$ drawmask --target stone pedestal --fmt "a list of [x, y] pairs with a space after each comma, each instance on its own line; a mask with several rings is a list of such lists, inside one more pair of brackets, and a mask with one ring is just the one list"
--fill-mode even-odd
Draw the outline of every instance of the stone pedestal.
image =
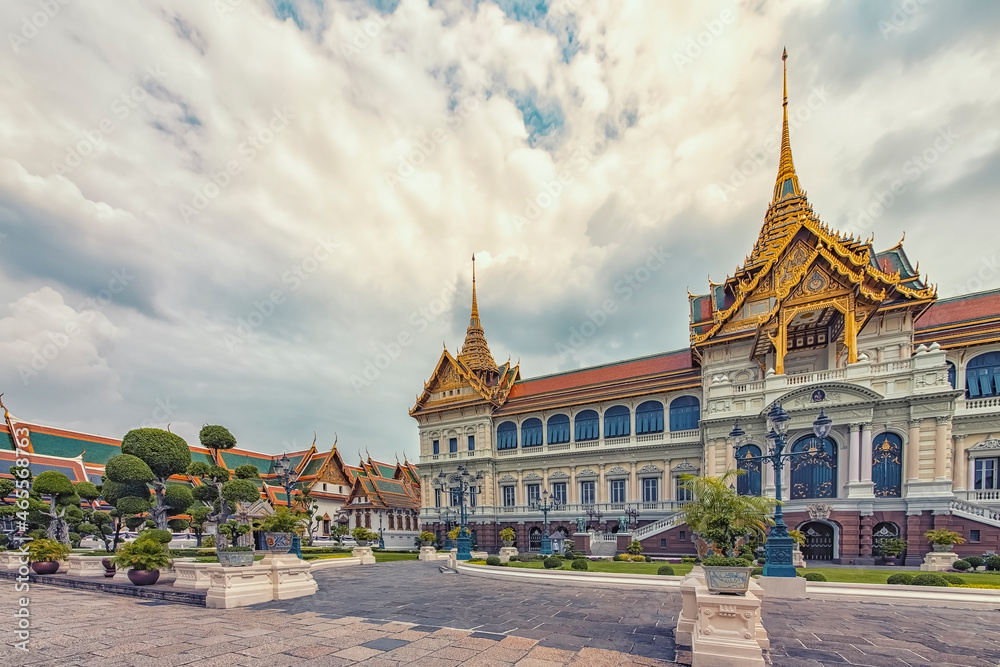
[[215, 565], [211, 563], [177, 562], [174, 565], [176, 576], [173, 587], [188, 590], [207, 590], [210, 585], [210, 578], [208, 569]]
[[499, 552], [499, 557], [502, 563], [506, 563], [510, 562], [511, 557], [515, 557], [519, 554], [517, 548], [513, 547], [502, 547]]
[[220, 565], [210, 564], [207, 572], [209, 583], [206, 599], [206, 607], [226, 609], [245, 606], [274, 600], [274, 588], [271, 581], [271, 568], [259, 563], [249, 567], [231, 567], [225, 568]]
[[795, 548], [793, 551], [793, 567], [798, 568], [806, 568], [807, 566], [806, 562], [800, 550]]
[[698, 587], [695, 591], [698, 613], [693, 635], [692, 650], [692, 667], [765, 667], [762, 650], [757, 637], [757, 623], [761, 602], [751, 591], [744, 595], [713, 595], [705, 588]]
[[695, 591], [699, 588], [705, 588], [704, 570], [699, 566], [695, 566], [680, 582], [679, 586], [682, 596], [682, 606], [675, 631], [675, 641], [678, 645], [691, 646], [697, 614], [697, 605]]
[[70, 576], [89, 577], [104, 577], [104, 569], [102, 561], [105, 557], [101, 556], [92, 556], [68, 555], [68, 568], [65, 573]]
[[352, 556], [361, 559], [361, 564], [374, 564], [375, 560], [372, 549], [371, 547], [354, 547], [352, 550]]
[[29, 564], [28, 557], [26, 553], [22, 555], [18, 550], [11, 550], [13, 551], [0, 552], [0, 569], [7, 570], [16, 570], [23, 566], [28, 568]]
[[591, 535], [587, 532], [578, 532], [573, 534], [574, 551], [586, 555], [590, 555], [590, 541]]
[[[758, 606], [756, 614], [756, 636], [758, 644], [763, 651], [769, 651], [770, 647], [770, 641], [762, 622], [762, 607]], [[766, 591], [760, 586], [756, 579], [752, 578], [749, 585], [749, 592], [753, 593], [762, 603], [766, 595]]]
[[432, 546], [422, 546], [419, 551], [418, 560], [421, 561], [432, 561], [437, 560], [437, 550]]
[[[311, 565], [291, 554], [283, 554], [271, 553], [261, 561], [261, 565], [269, 569], [274, 601], [316, 594], [318, 586], [311, 573]], [[228, 568], [232, 569], [247, 569], [245, 568]]]
[[924, 561], [920, 566], [920, 571], [932, 571], [930, 572], [944, 571], [950, 569], [954, 562], [960, 559], [956, 553], [948, 552], [929, 552], [924, 556]]
[[762, 576], [757, 578], [757, 582], [766, 593], [767, 597], [774, 599], [803, 599], [807, 597], [806, 591], [807, 581], [802, 577], [768, 577]]
[[470, 560], [484, 560], [489, 557], [489, 553], [485, 551], [471, 551], [470, 553], [471, 557]]

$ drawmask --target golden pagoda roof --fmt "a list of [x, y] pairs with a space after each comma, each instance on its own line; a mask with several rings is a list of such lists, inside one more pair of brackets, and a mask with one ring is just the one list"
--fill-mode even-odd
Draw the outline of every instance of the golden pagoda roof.
[[490, 351], [480, 319], [477, 302], [475, 268], [475, 258], [473, 254], [472, 307], [470, 321], [462, 348], [457, 358], [468, 368], [475, 373], [498, 373], [499, 369]]

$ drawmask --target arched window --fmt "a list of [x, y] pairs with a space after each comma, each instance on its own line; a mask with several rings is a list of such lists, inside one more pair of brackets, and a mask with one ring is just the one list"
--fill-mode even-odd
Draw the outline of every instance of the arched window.
[[799, 439], [792, 447], [791, 451], [800, 455], [792, 457], [790, 462], [791, 484], [790, 499], [831, 498], [837, 497], [837, 445], [830, 437], [822, 440], [810, 435]]
[[742, 495], [761, 496], [762, 487], [761, 478], [761, 460], [750, 458], [761, 456], [761, 450], [757, 445], [747, 444], [737, 449], [735, 455], [737, 468], [746, 472], [738, 476], [736, 484], [738, 493]]
[[584, 410], [577, 414], [575, 418], [575, 441], [579, 442], [582, 441], [595, 440], [599, 438], [599, 416], [597, 412], [593, 410]]
[[537, 527], [532, 527], [529, 532], [529, 551], [540, 551], [541, 547], [542, 533], [541, 529]]
[[657, 433], [663, 432], [664, 422], [664, 415], [663, 404], [658, 401], [646, 401], [638, 406], [636, 413], [636, 434]]
[[390, 513], [388, 516], [388, 530], [393, 531], [391, 530], [395, 530], [395, 519], [394, 515]]
[[698, 398], [693, 396], [682, 396], [672, 401], [669, 408], [670, 418], [670, 431], [678, 431], [691, 430], [699, 428], [700, 414], [700, 403]]
[[980, 355], [969, 361], [966, 367], [966, 398], [974, 398], [1000, 396], [1000, 352], [991, 352]]
[[497, 429], [497, 449], [517, 449], [517, 427], [515, 423], [511, 421], [507, 421], [500, 424]]
[[901, 497], [902, 481], [902, 440], [899, 435], [892, 433], [882, 433], [874, 438], [872, 452], [872, 478], [874, 485], [874, 493], [876, 497]]
[[882, 544], [889, 539], [898, 538], [900, 533], [898, 525], [892, 522], [883, 522], [875, 525], [872, 534], [872, 556], [882, 556]]
[[956, 367], [954, 363], [949, 361], [947, 362], [948, 370], [948, 382], [953, 390], [956, 386], [956, 379], [957, 375], [956, 371]]
[[568, 416], [564, 414], [558, 414], [549, 418], [547, 422], [547, 444], [553, 444], [568, 443], [570, 440], [570, 421]]
[[631, 426], [630, 423], [630, 411], [627, 406], [620, 405], [609, 408], [604, 414], [604, 437], [609, 438], [626, 436], [630, 435]]
[[543, 428], [541, 420], [537, 418], [530, 418], [521, 423], [522, 443], [522, 447], [542, 446], [543, 442]]

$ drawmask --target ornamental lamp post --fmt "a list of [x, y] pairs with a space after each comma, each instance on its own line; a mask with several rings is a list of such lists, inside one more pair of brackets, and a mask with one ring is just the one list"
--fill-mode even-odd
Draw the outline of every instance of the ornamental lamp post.
[[[796, 577], [793, 561], [794, 540], [789, 536], [788, 530], [783, 518], [781, 484], [785, 460], [800, 455], [800, 453], [784, 453], [790, 416], [777, 401], [769, 410], [767, 416], [769, 430], [766, 436], [769, 446], [769, 454], [756, 457], [745, 457], [749, 460], [756, 460], [770, 463], [774, 471], [776, 504], [774, 514], [774, 525], [767, 539], [765, 546], [766, 559], [763, 572], [764, 576], [784, 577]], [[813, 434], [820, 440], [826, 439], [832, 429], [833, 421], [822, 410], [813, 424]], [[734, 447], [738, 448], [746, 443], [746, 434], [737, 421], [729, 435]]]
[[453, 518], [453, 513], [448, 509], [446, 508], [440, 511], [440, 521], [445, 524], [445, 535], [443, 545], [444, 543], [445, 550], [450, 550], [452, 547], [451, 539], [448, 535], [451, 529], [451, 525]]
[[[290, 512], [294, 512], [292, 505], [292, 488], [297, 482], [301, 473], [295, 471], [286, 453], [282, 457], [274, 463], [275, 476], [280, 485], [285, 489], [287, 505]], [[300, 559], [302, 558], [301, 547], [301, 538], [297, 532], [292, 532], [292, 544], [288, 553], [294, 554]]]
[[639, 511], [637, 506], [629, 506], [624, 509], [624, 514], [628, 520], [628, 528], [630, 532], [634, 527], [637, 527], [637, 523], [639, 515]]
[[385, 547], [383, 533], [383, 521], [382, 512], [380, 509], [379, 514], [379, 549], [384, 551]]
[[453, 493], [459, 499], [459, 514], [460, 530], [457, 542], [457, 560], [471, 560], [471, 537], [467, 528], [468, 520], [466, 501], [473, 494], [481, 494], [481, 486], [484, 479], [482, 472], [478, 472], [474, 475], [463, 465], [458, 465], [455, 473], [448, 475], [442, 470], [433, 481], [434, 486], [444, 492]]
[[531, 498], [530, 507], [535, 510], [543, 512], [543, 531], [540, 551], [541, 555], [553, 555], [549, 533], [548, 513], [557, 509], [560, 505], [559, 500], [553, 497], [550, 501], [550, 492], [546, 489], [541, 492], [540, 497]]
[[588, 505], [583, 509], [588, 516], [592, 523], [596, 523], [595, 529], [599, 530], [600, 526], [601, 519], [603, 518], [603, 513], [594, 505]]

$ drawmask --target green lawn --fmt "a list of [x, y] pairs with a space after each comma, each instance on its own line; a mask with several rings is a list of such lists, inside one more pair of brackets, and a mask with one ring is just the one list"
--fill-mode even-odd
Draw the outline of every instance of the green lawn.
[[376, 563], [385, 562], [416, 560], [418, 559], [418, 553], [394, 552], [375, 551], [373, 555], [375, 556]]

